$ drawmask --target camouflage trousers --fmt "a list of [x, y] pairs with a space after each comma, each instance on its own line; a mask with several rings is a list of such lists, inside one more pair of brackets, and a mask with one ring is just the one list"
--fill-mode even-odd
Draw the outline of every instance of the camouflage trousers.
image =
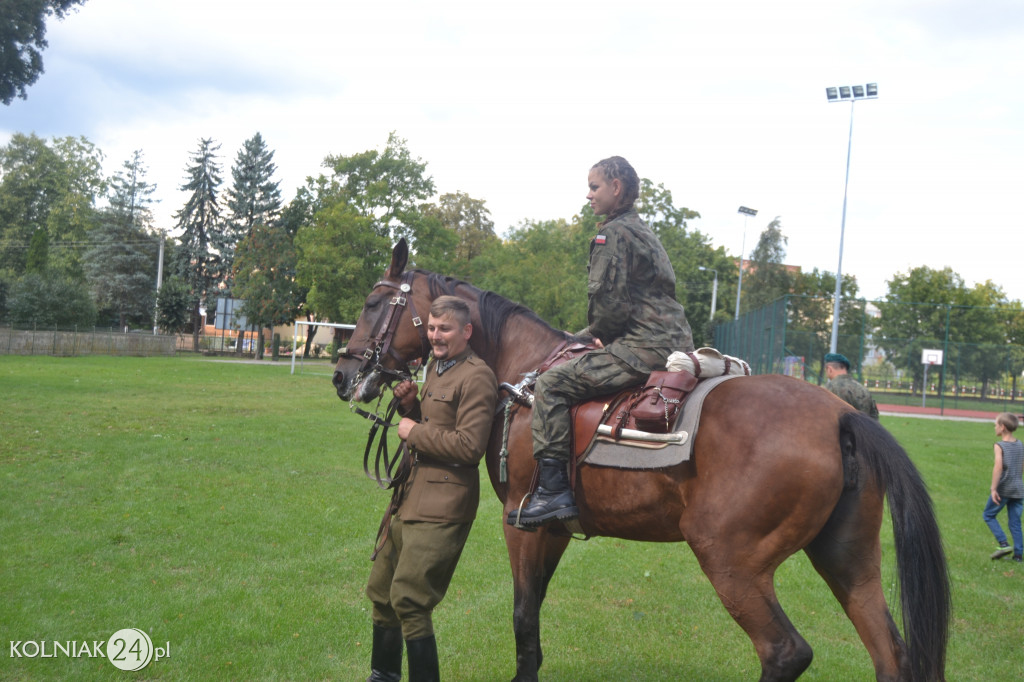
[[[667, 352], [656, 362], [643, 369], [627, 362], [605, 349], [598, 349], [551, 368], [540, 375], [536, 382], [531, 427], [535, 459], [552, 458], [568, 462], [571, 445], [571, 406], [592, 397], [614, 393], [622, 389], [644, 383], [652, 370], [664, 368]], [[649, 360], [657, 360], [658, 353], [653, 353]]]

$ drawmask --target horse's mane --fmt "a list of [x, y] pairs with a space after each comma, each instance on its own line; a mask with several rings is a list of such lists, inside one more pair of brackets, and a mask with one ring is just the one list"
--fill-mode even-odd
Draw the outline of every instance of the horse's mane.
[[481, 332], [482, 340], [487, 348], [496, 348], [503, 328], [506, 322], [513, 317], [520, 317], [556, 334], [568, 336], [565, 332], [556, 330], [529, 308], [519, 303], [510, 300], [494, 292], [482, 289], [462, 280], [422, 270], [414, 271], [427, 277], [431, 299], [444, 295], [458, 296], [456, 290], [461, 287], [470, 291], [476, 298], [482, 326]]

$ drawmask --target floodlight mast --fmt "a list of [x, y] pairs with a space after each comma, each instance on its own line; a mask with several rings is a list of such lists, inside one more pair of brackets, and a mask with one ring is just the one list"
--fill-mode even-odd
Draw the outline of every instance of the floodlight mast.
[[842, 265], [849, 173], [852, 144], [853, 116], [853, 105], [859, 99], [874, 99], [878, 97], [878, 88], [877, 83], [869, 83], [865, 86], [858, 85], [850, 86], [829, 87], [825, 89], [828, 102], [838, 102], [849, 101], [851, 105], [846, 169], [839, 249], [839, 256], [837, 268], [833, 310], [833, 317], [830, 344], [830, 352], [837, 352], [842, 276]]
[[737, 212], [744, 215], [744, 225], [743, 240], [741, 244], [741, 249], [739, 267], [739, 276], [738, 280], [736, 304], [734, 320], [738, 320], [739, 316], [744, 256], [745, 248], [745, 236], [747, 225], [747, 218], [750, 216], [756, 216], [758, 211], [744, 206], [740, 206]]

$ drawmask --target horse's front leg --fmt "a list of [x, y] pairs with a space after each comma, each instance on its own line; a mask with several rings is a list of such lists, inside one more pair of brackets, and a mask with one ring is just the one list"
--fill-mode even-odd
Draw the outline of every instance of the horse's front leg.
[[540, 609], [550, 580], [569, 541], [567, 536], [555, 537], [544, 528], [534, 532], [527, 532], [505, 525], [505, 536], [513, 574], [514, 600], [513, 623], [516, 642], [517, 668], [513, 682], [536, 682], [543, 657], [540, 639]]

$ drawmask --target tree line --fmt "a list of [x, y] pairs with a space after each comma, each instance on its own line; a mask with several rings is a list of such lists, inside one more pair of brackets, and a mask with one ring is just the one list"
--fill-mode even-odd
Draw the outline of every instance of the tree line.
[[[140, 328], [156, 325], [167, 332], [191, 332], [198, 350], [202, 308], [215, 310], [217, 298], [244, 299], [243, 315], [258, 328], [290, 323], [302, 317], [312, 321], [355, 322], [367, 292], [386, 266], [392, 244], [402, 236], [410, 242], [415, 266], [454, 276], [527, 305], [555, 327], [573, 331], [586, 327], [586, 270], [590, 243], [598, 222], [587, 203], [572, 217], [523, 221], [499, 237], [485, 201], [458, 191], [439, 194], [423, 160], [412, 155], [405, 140], [392, 132], [383, 147], [349, 155], [327, 154], [319, 174], [308, 178], [285, 203], [270, 147], [258, 132], [243, 143], [226, 176], [219, 145], [205, 137], [188, 157], [182, 188], [188, 199], [174, 214], [174, 226], [155, 226], [151, 208], [155, 187], [147, 181], [143, 151], [135, 151], [111, 177], [102, 175], [103, 153], [84, 137], [46, 139], [18, 133], [0, 151], [0, 318], [16, 324], [86, 327], [97, 323]], [[712, 345], [714, 324], [732, 320], [739, 272], [737, 259], [689, 224], [701, 214], [676, 204], [671, 190], [644, 177], [637, 209], [663, 242], [677, 275], [677, 296], [684, 305], [698, 344]], [[777, 217], [765, 227], [745, 266], [740, 311], [754, 310], [785, 295], [791, 296], [790, 324], [828, 338], [835, 273], [787, 268], [782, 221]], [[922, 267], [892, 277], [879, 323], [879, 337], [919, 338], [926, 322], [896, 304], [913, 301], [1021, 309], [991, 282], [968, 288], [954, 271]], [[1020, 344], [1021, 332], [1015, 324], [971, 326], [963, 314], [966, 334]], [[856, 333], [864, 323], [857, 306], [842, 306], [841, 333]], [[855, 276], [843, 274], [842, 298], [857, 299], [858, 288]], [[164, 245], [166, 267], [158, 296], [155, 285], [160, 243]], [[895, 359], [913, 355], [905, 344], [885, 350]], [[711, 311], [713, 281], [718, 280], [715, 312]]]

